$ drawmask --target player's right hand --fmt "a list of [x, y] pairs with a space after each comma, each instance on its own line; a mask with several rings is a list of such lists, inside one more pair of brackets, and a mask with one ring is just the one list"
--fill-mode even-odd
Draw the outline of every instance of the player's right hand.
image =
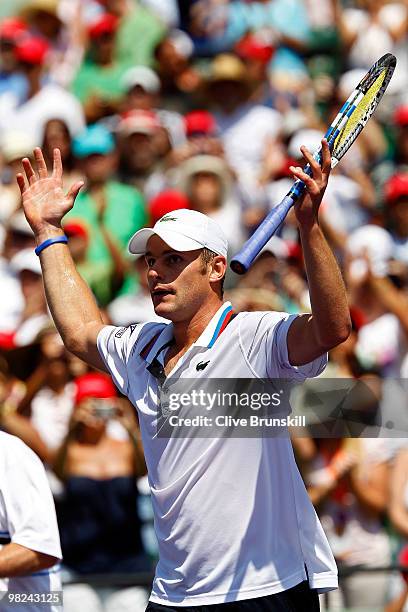
[[21, 192], [24, 212], [28, 222], [37, 238], [44, 240], [62, 233], [61, 221], [64, 216], [73, 206], [76, 198], [84, 182], [76, 182], [66, 195], [63, 191], [62, 178], [63, 173], [60, 149], [54, 149], [53, 170], [49, 175], [41, 148], [35, 148], [34, 153], [37, 169], [37, 173], [33, 168], [28, 158], [23, 158], [22, 163], [25, 174], [19, 173], [16, 178]]

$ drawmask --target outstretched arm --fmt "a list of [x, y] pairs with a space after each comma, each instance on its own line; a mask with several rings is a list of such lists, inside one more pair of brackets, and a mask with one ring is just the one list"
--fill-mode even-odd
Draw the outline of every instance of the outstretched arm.
[[[51, 246], [41, 252], [40, 258], [47, 301], [56, 326], [67, 349], [94, 367], [104, 370], [104, 364], [98, 352], [96, 342], [98, 333], [104, 325], [92, 292], [76, 270], [67, 245], [58, 243]], [[49, 175], [41, 149], [36, 148], [34, 152], [37, 168], [36, 173], [27, 157], [23, 161], [25, 175], [17, 174], [17, 180], [22, 196], [22, 202], [26, 218], [34, 233], [37, 245], [47, 240], [64, 234], [61, 224], [62, 217], [72, 208], [83, 182], [76, 182], [65, 196], [62, 188], [62, 165], [60, 151], [55, 148], [54, 155], [53, 172]]]
[[322, 168], [305, 147], [301, 149], [306, 161], [310, 163], [313, 171], [313, 177], [309, 177], [300, 167], [290, 167], [294, 177], [304, 181], [308, 192], [295, 206], [295, 212], [298, 223], [308, 281], [312, 310], [312, 315], [303, 315], [294, 320], [289, 330], [287, 339], [289, 360], [292, 365], [303, 365], [313, 360], [346, 340], [350, 334], [351, 326], [347, 296], [343, 280], [336, 261], [319, 225], [318, 212], [328, 181], [331, 166], [330, 151], [326, 140], [322, 140], [323, 155]]

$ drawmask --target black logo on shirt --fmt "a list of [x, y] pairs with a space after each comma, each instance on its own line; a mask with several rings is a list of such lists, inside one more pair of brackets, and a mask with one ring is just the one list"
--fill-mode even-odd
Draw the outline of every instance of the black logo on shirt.
[[209, 361], [205, 362], [199, 362], [196, 366], [196, 370], [198, 371], [203, 370], [207, 367], [206, 366], [211, 362]]
[[127, 329], [127, 327], [122, 327], [115, 333], [115, 337], [117, 338], [121, 338], [123, 336]]
[[129, 326], [130, 330], [130, 335], [132, 335], [137, 326], [137, 324], [132, 324]]
[[138, 325], [136, 324], [132, 324], [127, 327], [123, 327], [118, 330], [115, 334], [116, 339], [117, 338], [120, 338], [125, 334], [128, 329], [130, 330], [130, 337]]

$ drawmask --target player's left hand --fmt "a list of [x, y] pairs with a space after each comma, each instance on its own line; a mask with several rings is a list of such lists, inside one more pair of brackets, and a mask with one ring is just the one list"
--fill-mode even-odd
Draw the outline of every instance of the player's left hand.
[[312, 153], [304, 146], [301, 147], [301, 151], [306, 162], [309, 163], [312, 169], [312, 177], [310, 177], [299, 167], [290, 166], [290, 170], [295, 179], [300, 179], [305, 183], [306, 187], [305, 193], [294, 206], [295, 215], [299, 225], [303, 226], [312, 224], [316, 222], [318, 218], [318, 211], [324, 194], [326, 189], [331, 169], [331, 155], [329, 146], [326, 139], [322, 139], [322, 165], [320, 166], [319, 162], [314, 159]]

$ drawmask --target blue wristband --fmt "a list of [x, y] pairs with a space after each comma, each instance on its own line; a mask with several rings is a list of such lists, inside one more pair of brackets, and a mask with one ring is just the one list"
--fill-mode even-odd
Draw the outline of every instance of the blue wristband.
[[62, 235], [57, 237], [48, 239], [43, 242], [35, 248], [35, 253], [38, 257], [42, 251], [48, 247], [54, 244], [61, 243], [68, 243], [68, 239], [66, 235]]

